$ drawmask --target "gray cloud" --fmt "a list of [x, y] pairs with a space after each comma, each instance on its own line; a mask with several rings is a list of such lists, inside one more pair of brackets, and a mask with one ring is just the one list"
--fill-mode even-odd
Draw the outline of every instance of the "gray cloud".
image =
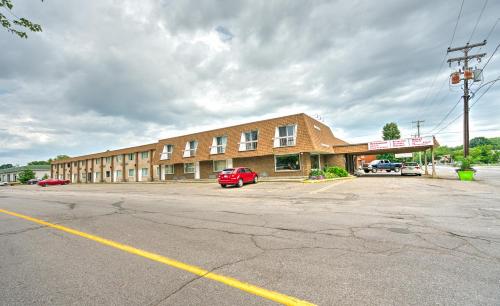
[[[182, 133], [300, 111], [321, 115], [336, 134], [352, 142], [378, 138], [383, 124], [391, 120], [399, 123], [404, 135], [412, 134], [410, 122], [416, 119], [426, 119], [427, 131], [438, 122], [460, 96], [460, 88], [449, 88], [445, 81], [452, 70], [445, 65], [433, 87], [429, 90], [450, 41], [458, 10], [456, 1], [270, 1], [99, 1], [83, 2], [74, 0], [33, 3], [16, 1], [15, 12], [42, 24], [45, 32], [30, 35], [29, 40], [21, 40], [4, 31], [0, 31], [0, 43], [4, 46], [0, 62], [0, 119], [5, 124], [0, 133], [0, 162], [24, 162], [34, 159], [44, 159], [59, 154], [75, 155], [150, 142]], [[500, 128], [499, 89], [494, 86], [472, 110], [472, 136], [494, 136]], [[455, 39], [454, 46], [467, 42], [481, 7], [466, 1]], [[472, 41], [483, 40], [496, 20], [500, 4], [490, 1]], [[460, 119], [438, 136], [441, 143], [456, 145], [461, 142]], [[499, 75], [498, 54], [489, 64], [485, 74], [486, 81]], [[491, 53], [500, 40], [498, 27], [484, 51]]]

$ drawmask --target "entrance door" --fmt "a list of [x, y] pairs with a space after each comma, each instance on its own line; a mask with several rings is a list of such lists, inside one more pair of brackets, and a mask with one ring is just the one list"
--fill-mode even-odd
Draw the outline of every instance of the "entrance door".
[[320, 169], [320, 155], [318, 154], [311, 154], [310, 158], [311, 164], [311, 169]]
[[350, 173], [351, 174], [353, 174], [355, 170], [355, 164], [354, 159], [355, 161], [355, 157], [354, 155], [346, 154], [345, 157], [345, 161], [346, 171]]

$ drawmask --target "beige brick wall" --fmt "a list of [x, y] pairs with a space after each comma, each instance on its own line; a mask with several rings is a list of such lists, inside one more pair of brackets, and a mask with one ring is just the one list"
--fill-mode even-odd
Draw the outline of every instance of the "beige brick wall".
[[343, 155], [339, 155], [334, 154], [330, 155], [325, 155], [325, 166], [337, 166], [345, 169], [345, 156]]
[[275, 166], [274, 155], [261, 156], [257, 157], [243, 158], [233, 158], [233, 167], [247, 167], [256, 172], [262, 177], [273, 177], [296, 176], [305, 176], [308, 172], [310, 168], [310, 162], [308, 153], [300, 155], [301, 170], [297, 171], [275, 171]]

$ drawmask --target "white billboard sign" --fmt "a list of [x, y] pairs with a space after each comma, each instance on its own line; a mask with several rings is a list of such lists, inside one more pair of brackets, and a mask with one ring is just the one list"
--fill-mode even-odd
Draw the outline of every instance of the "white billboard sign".
[[433, 146], [433, 136], [428, 136], [426, 137], [421, 137], [401, 139], [394, 140], [380, 141], [368, 142], [368, 150], [376, 150], [393, 149], [413, 147], [426, 146]]
[[395, 156], [397, 158], [411, 158], [413, 157], [413, 153], [396, 153]]

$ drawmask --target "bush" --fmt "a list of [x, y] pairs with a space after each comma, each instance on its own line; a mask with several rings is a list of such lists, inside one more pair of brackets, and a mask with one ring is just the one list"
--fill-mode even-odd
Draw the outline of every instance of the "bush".
[[322, 170], [318, 169], [312, 169], [309, 174], [309, 179], [324, 179], [324, 172]]
[[463, 158], [459, 161], [461, 161], [460, 170], [470, 170], [472, 169], [471, 165], [472, 163], [472, 159], [469, 157], [465, 157], [467, 158]]
[[324, 172], [322, 170], [318, 169], [312, 169], [309, 174], [310, 177], [314, 177], [323, 176], [324, 174]]
[[338, 167], [334, 166], [332, 167], [327, 167], [325, 170], [326, 173], [331, 173], [338, 177], [346, 177], [349, 175], [347, 171], [345, 169]]
[[35, 173], [30, 169], [26, 169], [22, 171], [18, 174], [18, 181], [23, 184], [25, 184], [28, 180], [36, 178], [35, 177]]
[[325, 174], [325, 178], [328, 179], [336, 178], [339, 177], [335, 174], [330, 172], [326, 172]]

